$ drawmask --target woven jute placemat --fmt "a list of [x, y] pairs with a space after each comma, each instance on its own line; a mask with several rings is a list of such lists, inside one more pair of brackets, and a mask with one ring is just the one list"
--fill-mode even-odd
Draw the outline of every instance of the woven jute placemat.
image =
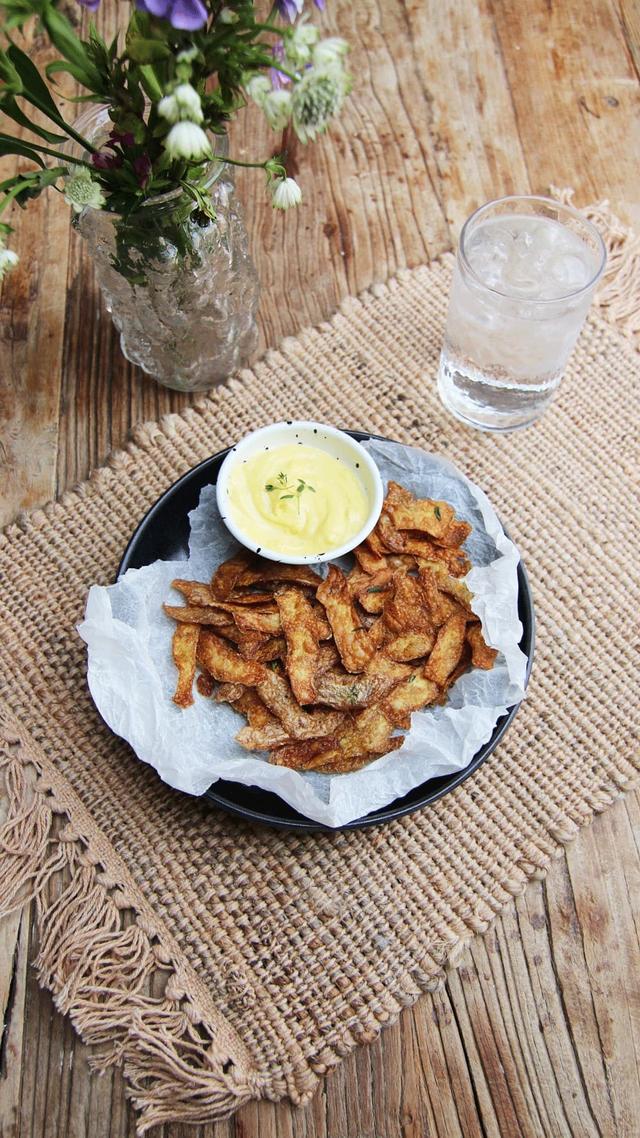
[[[486, 930], [497, 912], [555, 857], [577, 830], [632, 782], [637, 766], [638, 514], [639, 357], [632, 339], [640, 327], [638, 243], [602, 215], [610, 249], [610, 272], [555, 404], [536, 427], [505, 438], [469, 432], [443, 413], [433, 387], [450, 277], [450, 259], [409, 272], [346, 303], [328, 325], [304, 332], [186, 413], [139, 429], [129, 447], [62, 500], [21, 519], [0, 538], [2, 749], [8, 815], [1, 838], [0, 895], [5, 910], [35, 894], [40, 935], [39, 976], [103, 1064], [122, 1063], [143, 1129], [166, 1120], [199, 1121], [224, 1116], [251, 1098], [309, 1100], [321, 1075], [358, 1044], [369, 1041], [423, 990], [434, 988], [467, 939]], [[111, 582], [130, 534], [149, 505], [186, 469], [260, 424], [291, 417], [316, 417], [339, 425], [367, 429], [444, 454], [486, 490], [521, 550], [531, 577], [538, 618], [537, 656], [528, 698], [499, 748], [467, 782], [429, 808], [387, 826], [360, 832], [298, 836], [252, 827], [170, 789], [103, 725], [87, 693], [84, 646], [75, 632], [90, 584]]]

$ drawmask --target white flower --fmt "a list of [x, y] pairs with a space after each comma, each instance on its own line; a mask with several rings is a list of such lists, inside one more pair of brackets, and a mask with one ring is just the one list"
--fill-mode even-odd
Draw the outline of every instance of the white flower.
[[86, 208], [101, 209], [106, 203], [106, 199], [99, 184], [92, 179], [91, 172], [85, 167], [80, 167], [65, 184], [65, 201], [71, 205], [75, 213], [80, 213]]
[[176, 58], [178, 63], [191, 63], [199, 55], [199, 50], [197, 46], [193, 45], [189, 48], [186, 48], [179, 52]]
[[272, 203], [275, 208], [285, 210], [298, 205], [302, 199], [302, 193], [300, 188], [294, 179], [288, 177], [286, 178], [279, 177], [273, 180], [270, 186], [272, 197]]
[[345, 56], [349, 50], [349, 46], [346, 40], [339, 37], [331, 37], [317, 43], [313, 49], [312, 60], [314, 66], [321, 67], [331, 64]]
[[243, 84], [247, 95], [253, 99], [261, 107], [267, 95], [272, 91], [272, 86], [268, 77], [263, 74], [255, 74]]
[[290, 92], [285, 89], [276, 89], [271, 91], [263, 100], [260, 105], [266, 117], [270, 127], [274, 130], [281, 130], [286, 126], [291, 116], [292, 108], [292, 97]]
[[212, 149], [210, 141], [202, 128], [193, 122], [181, 121], [172, 126], [164, 141], [164, 147], [170, 158], [194, 161], [199, 161], [212, 157]]
[[5, 274], [15, 268], [19, 261], [19, 256], [12, 250], [0, 246], [0, 282]]
[[195, 89], [188, 83], [182, 83], [175, 88], [171, 94], [165, 96], [159, 101], [157, 109], [159, 115], [171, 123], [176, 123], [183, 120], [198, 123], [203, 122], [203, 115], [200, 97]]
[[219, 21], [224, 24], [233, 24], [237, 23], [239, 19], [239, 15], [231, 9], [225, 6], [220, 12], [218, 16]]
[[350, 78], [346, 73], [341, 61], [337, 60], [332, 65], [321, 68], [313, 67], [307, 70], [295, 88], [292, 96], [293, 106], [292, 123], [297, 136], [303, 144], [312, 140], [326, 129], [329, 121], [340, 109], [344, 100], [350, 89]]
[[303, 16], [287, 36], [285, 43], [285, 51], [287, 60], [295, 67], [304, 67], [311, 59], [312, 49], [318, 40], [319, 32], [316, 27], [306, 22], [306, 16]]

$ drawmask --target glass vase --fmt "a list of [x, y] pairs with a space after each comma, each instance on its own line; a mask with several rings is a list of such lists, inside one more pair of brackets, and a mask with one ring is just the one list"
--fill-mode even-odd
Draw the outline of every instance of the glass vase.
[[[74, 225], [88, 246], [105, 303], [118, 330], [123, 355], [163, 385], [180, 391], [198, 391], [210, 388], [248, 361], [257, 346], [256, 314], [259, 292], [258, 278], [248, 250], [247, 235], [230, 165], [224, 162], [228, 140], [216, 137], [217, 152], [201, 184], [212, 204], [216, 219], [211, 219], [179, 189], [150, 200], [126, 218], [102, 209], [86, 208], [74, 218]], [[80, 134], [98, 147], [104, 142], [112, 126], [106, 108], [98, 107], [80, 116], [75, 125]]]

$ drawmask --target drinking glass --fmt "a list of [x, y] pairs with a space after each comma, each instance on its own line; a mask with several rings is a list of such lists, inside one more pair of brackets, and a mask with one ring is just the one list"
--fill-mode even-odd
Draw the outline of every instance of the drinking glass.
[[447, 323], [438, 374], [438, 389], [445, 407], [462, 422], [487, 431], [510, 431], [530, 425], [539, 418], [551, 402], [583, 324], [606, 261], [605, 245], [597, 229], [574, 208], [539, 196], [511, 196], [487, 203], [470, 216], [462, 229], [451, 290]]

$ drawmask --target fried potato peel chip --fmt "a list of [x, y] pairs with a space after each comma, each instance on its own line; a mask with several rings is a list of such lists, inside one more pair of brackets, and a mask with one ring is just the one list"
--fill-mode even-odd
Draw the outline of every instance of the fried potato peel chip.
[[184, 606], [174, 606], [167, 604], [163, 604], [163, 609], [166, 615], [178, 622], [216, 626], [223, 626], [229, 623], [228, 616], [224, 613], [211, 607], [190, 605]]
[[435, 631], [432, 629], [426, 632], [404, 633], [396, 636], [385, 645], [385, 654], [395, 661], [400, 662], [406, 662], [413, 661], [428, 655], [434, 645], [436, 637]]
[[174, 632], [172, 642], [172, 656], [178, 670], [178, 680], [173, 700], [179, 707], [186, 708], [194, 703], [192, 691], [196, 668], [196, 655], [201, 630], [197, 624], [179, 623]]
[[367, 707], [378, 701], [398, 682], [394, 677], [381, 675], [368, 675], [356, 676], [328, 671], [318, 675], [316, 682], [317, 696], [318, 701], [331, 707], [346, 710]]
[[425, 499], [411, 499], [407, 500], [388, 503], [388, 512], [396, 528], [400, 530], [419, 531], [436, 539], [442, 539], [449, 529], [455, 516], [453, 508], [444, 502]]
[[210, 583], [175, 579], [172, 584], [185, 600], [183, 606], [164, 604], [165, 614], [177, 622], [171, 649], [179, 675], [174, 700], [182, 707], [192, 704], [196, 667], [202, 670], [195, 683], [199, 695], [228, 704], [248, 721], [235, 737], [243, 748], [268, 752], [271, 763], [304, 771], [338, 774], [354, 771], [401, 746], [413, 712], [446, 701], [451, 686], [471, 667], [491, 669], [498, 653], [486, 644], [464, 577], [472, 564], [462, 547], [472, 528], [444, 501], [417, 498], [397, 483], [390, 482], [378, 524], [355, 551], [355, 565], [348, 574], [331, 564], [324, 580], [308, 566], [282, 565], [242, 552], [218, 567]]
[[480, 625], [475, 623], [467, 625], [466, 636], [471, 649], [471, 662], [473, 666], [485, 670], [490, 670], [493, 666], [497, 657], [498, 653], [496, 649], [489, 647], [484, 639]]
[[321, 710], [310, 712], [302, 709], [296, 700], [288, 680], [274, 671], [267, 669], [267, 676], [257, 687], [258, 694], [269, 710], [278, 718], [293, 739], [308, 739], [323, 735], [327, 735], [337, 730], [344, 723], [344, 716], [338, 712]]
[[287, 565], [256, 558], [254, 562], [255, 567], [246, 569], [236, 581], [236, 586], [247, 586], [257, 584], [267, 585], [268, 584], [291, 583], [316, 589], [323, 579], [308, 566]]
[[268, 671], [263, 664], [246, 660], [226, 643], [207, 628], [202, 628], [197, 645], [197, 663], [217, 680], [254, 686], [263, 681]]
[[460, 660], [465, 640], [466, 622], [466, 614], [461, 612], [452, 614], [438, 631], [436, 642], [424, 670], [425, 677], [443, 687]]
[[363, 672], [374, 651], [374, 645], [370, 643], [366, 631], [362, 626], [356, 612], [345, 576], [337, 566], [330, 564], [327, 578], [317, 590], [317, 596], [325, 608], [337, 647], [345, 668], [350, 672]]
[[352, 764], [364, 754], [379, 756], [402, 745], [402, 737], [392, 740], [393, 725], [380, 708], [373, 706], [355, 715], [348, 726], [337, 739], [326, 740], [323, 748], [319, 739], [313, 740], [313, 746], [308, 748], [291, 746], [286, 750], [283, 763], [283, 756], [278, 753], [271, 760], [280, 765], [292, 766], [292, 760], [304, 762], [304, 770], [332, 770], [338, 773], [344, 773], [353, 768]]
[[196, 689], [201, 696], [205, 698], [210, 698], [213, 694], [215, 687], [215, 680], [207, 673], [203, 671], [197, 676], [196, 683]]
[[423, 675], [414, 672], [394, 688], [393, 692], [385, 699], [382, 705], [384, 712], [392, 723], [397, 726], [402, 726], [407, 713], [418, 710], [435, 702], [440, 694], [440, 689], [437, 684]]
[[222, 601], [228, 599], [244, 573], [248, 573], [255, 559], [248, 552], [242, 551], [220, 565], [216, 570], [211, 580], [210, 589], [213, 598]]
[[282, 588], [276, 595], [280, 619], [287, 646], [286, 659], [287, 669], [292, 689], [297, 700], [302, 705], [315, 702], [317, 696], [315, 680], [319, 657], [319, 626], [315, 611], [307, 598], [301, 590], [290, 588]]

